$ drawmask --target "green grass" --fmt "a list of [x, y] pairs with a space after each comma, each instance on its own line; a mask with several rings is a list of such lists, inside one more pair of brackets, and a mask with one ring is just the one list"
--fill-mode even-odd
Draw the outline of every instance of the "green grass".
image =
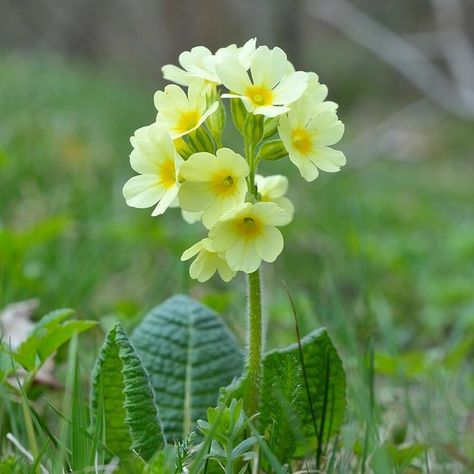
[[[291, 309], [282, 283], [284, 279], [298, 306], [303, 334], [320, 325], [327, 326], [341, 353], [349, 376], [349, 412], [346, 427], [341, 435], [339, 472], [360, 472], [354, 452], [363, 453], [365, 439], [374, 472], [392, 472], [395, 443], [376, 450], [405, 431], [409, 443], [427, 444], [430, 472], [464, 472], [455, 455], [463, 452], [464, 426], [468, 413], [474, 409], [472, 358], [474, 347], [474, 229], [473, 212], [472, 125], [445, 118], [426, 131], [427, 152], [406, 162], [379, 155], [370, 162], [360, 166], [352, 156], [362, 156], [364, 151], [345, 149], [349, 165], [336, 175], [322, 175], [315, 183], [305, 184], [287, 161], [265, 166], [264, 172], [284, 171], [290, 175], [290, 195], [297, 209], [294, 221], [284, 232], [286, 249], [276, 264], [265, 268], [269, 347], [274, 347], [295, 341]], [[128, 163], [129, 137], [135, 129], [154, 120], [152, 93], [162, 85], [137, 84], [113, 70], [95, 71], [80, 64], [72, 64], [50, 59], [1, 56], [0, 85], [0, 306], [33, 297], [40, 298], [40, 314], [59, 307], [73, 307], [86, 317], [97, 317], [107, 326], [118, 318], [131, 326], [150, 308], [176, 292], [190, 293], [223, 312], [228, 323], [243, 340], [245, 327], [245, 293], [243, 277], [227, 286], [216, 280], [201, 285], [188, 279], [187, 266], [178, 260], [182, 251], [203, 235], [199, 227], [186, 225], [175, 210], [160, 218], [127, 207], [121, 194], [122, 185], [132, 173]], [[346, 111], [342, 103], [340, 109], [350, 139], [366, 132], [367, 122], [358, 120], [361, 110]], [[369, 346], [374, 347], [374, 376], [368, 368]], [[422, 455], [414, 462], [425, 472], [429, 472]], [[338, 96], [347, 95], [347, 89], [337, 91]], [[369, 397], [373, 383], [374, 401]]]

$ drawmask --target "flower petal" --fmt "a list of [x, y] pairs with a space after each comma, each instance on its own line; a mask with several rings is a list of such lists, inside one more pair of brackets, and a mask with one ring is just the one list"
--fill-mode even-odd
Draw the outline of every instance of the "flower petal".
[[336, 172], [340, 170], [341, 166], [346, 165], [346, 159], [344, 153], [338, 150], [333, 149], [328, 147], [322, 147], [316, 149], [310, 156], [311, 161], [320, 169], [327, 172]]
[[232, 56], [226, 56], [224, 60], [220, 64], [216, 64], [216, 71], [219, 78], [222, 82], [229, 90], [231, 92], [240, 94], [244, 94], [246, 90], [251, 84], [248, 74], [244, 66], [240, 63], [238, 59]]
[[215, 198], [215, 196], [208, 182], [197, 182], [185, 181], [180, 186], [178, 194], [180, 205], [184, 210], [191, 212], [199, 212], [205, 210], [211, 205]]
[[179, 190], [178, 186], [174, 186], [167, 189], [152, 213], [152, 216], [162, 215], [172, 204], [177, 196]]
[[158, 177], [155, 175], [146, 174], [133, 177], [126, 182], [123, 188], [123, 194], [129, 207], [143, 208], [147, 208], [152, 206], [160, 200], [164, 193], [164, 189], [160, 186]]
[[188, 260], [196, 255], [202, 250], [203, 246], [203, 241], [204, 239], [201, 240], [183, 252], [182, 256], [181, 257], [181, 261], [185, 261]]
[[281, 49], [276, 47], [271, 50], [266, 46], [259, 46], [256, 50], [252, 58], [250, 69], [252, 74], [253, 83], [257, 85], [263, 85], [271, 89], [273, 89], [283, 77], [287, 75], [291, 67], [291, 63], [287, 59], [286, 53]]
[[267, 262], [274, 262], [283, 249], [284, 243], [282, 235], [280, 231], [276, 227], [270, 226], [266, 226], [262, 234], [256, 241], [256, 247], [259, 254], [262, 259]]
[[318, 169], [316, 166], [308, 157], [304, 156], [297, 152], [294, 151], [289, 154], [290, 161], [299, 169], [301, 175], [305, 180], [309, 182], [314, 181], [318, 177], [319, 173]]
[[273, 91], [274, 96], [273, 103], [276, 105], [287, 105], [292, 103], [299, 99], [305, 91], [307, 87], [307, 73], [302, 71], [298, 71], [284, 78], [283, 78]]
[[188, 160], [184, 162], [180, 168], [180, 177], [185, 180], [189, 180], [195, 182], [203, 182], [208, 181], [211, 175], [219, 169], [218, 163], [216, 157], [210, 153], [206, 152], [200, 152], [192, 155]]
[[164, 79], [178, 84], [184, 86], [188, 86], [190, 78], [188, 73], [182, 69], [174, 65], [169, 64], [162, 67], [162, 71]]
[[246, 273], [251, 273], [257, 270], [261, 263], [261, 258], [256, 248], [255, 241], [243, 239], [241, 240], [236, 240], [232, 246], [225, 252], [225, 258], [230, 268], [236, 271], [243, 271]]

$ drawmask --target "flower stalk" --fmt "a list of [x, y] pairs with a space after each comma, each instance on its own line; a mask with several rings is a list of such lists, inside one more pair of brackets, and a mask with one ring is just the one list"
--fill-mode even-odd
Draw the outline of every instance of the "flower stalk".
[[258, 412], [259, 408], [263, 375], [263, 348], [264, 344], [262, 314], [262, 297], [260, 275], [260, 271], [258, 268], [255, 272], [248, 274], [248, 348], [247, 373], [249, 381], [247, 398], [247, 407], [248, 415], [252, 415]]
[[[247, 282], [248, 288], [248, 342], [247, 373], [249, 382], [248, 387], [248, 398], [246, 406], [249, 416], [258, 412], [260, 403], [263, 374], [263, 347], [264, 343], [262, 317], [262, 295], [260, 275], [260, 267], [255, 271], [248, 274]], [[245, 145], [245, 153], [250, 169], [248, 184], [249, 192], [253, 200], [258, 200], [258, 195], [255, 183], [255, 177], [257, 170], [257, 165], [255, 153], [255, 144], [250, 140], [244, 139]]]

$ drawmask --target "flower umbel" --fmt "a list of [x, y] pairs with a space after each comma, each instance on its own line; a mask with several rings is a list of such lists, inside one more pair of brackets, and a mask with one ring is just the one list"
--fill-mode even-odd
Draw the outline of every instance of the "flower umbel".
[[[277, 227], [289, 224], [295, 212], [292, 202], [287, 198], [288, 178], [283, 175], [265, 176], [258, 174], [259, 165], [265, 160], [270, 167], [276, 160], [289, 158], [298, 168], [305, 181], [313, 181], [321, 171], [336, 172], [346, 163], [345, 154], [332, 148], [343, 136], [344, 126], [337, 116], [337, 104], [326, 100], [328, 89], [314, 72], [296, 71], [281, 48], [256, 47], [256, 39], [251, 39], [242, 46], [230, 45], [213, 52], [204, 46], [197, 46], [179, 55], [179, 66], [167, 65], [162, 68], [165, 79], [176, 82], [155, 93], [154, 100], [158, 113], [154, 124], [138, 130], [131, 140], [133, 148], [130, 158], [132, 167], [138, 174], [126, 183], [123, 191], [128, 205], [135, 207], [155, 206], [152, 215], [162, 214], [168, 207], [179, 206], [184, 220], [189, 224], [202, 222], [208, 236], [183, 253], [183, 260], [196, 256], [190, 268], [191, 277], [204, 282], [217, 272], [226, 282], [238, 271], [254, 273], [263, 262], [273, 262], [283, 249], [283, 237]], [[223, 98], [232, 99], [229, 105], [232, 121], [243, 141], [244, 156], [222, 145], [228, 116]]]

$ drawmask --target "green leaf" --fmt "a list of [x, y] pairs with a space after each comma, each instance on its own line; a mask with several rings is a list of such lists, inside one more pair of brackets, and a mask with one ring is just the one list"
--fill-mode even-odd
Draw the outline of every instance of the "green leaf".
[[0, 459], [0, 474], [21, 474], [27, 472], [29, 472], [28, 467], [23, 458], [19, 456], [12, 454], [8, 454]]
[[180, 294], [169, 299], [149, 313], [135, 330], [131, 339], [141, 357], [150, 377], [155, 392], [166, 437], [170, 440], [181, 438], [190, 430], [197, 419], [205, 417], [207, 408], [215, 405], [220, 388], [230, 383], [234, 377], [241, 375], [243, 367], [243, 354], [235, 339], [217, 315], [211, 310], [188, 297]]
[[[97, 360], [92, 379], [91, 408], [93, 428], [100, 424], [104, 432], [105, 445], [121, 459], [127, 462], [134, 458], [132, 450], [136, 452], [145, 460], [149, 459], [164, 443], [164, 438], [160, 423], [152, 389], [146, 372], [139, 357], [130, 343], [121, 325], [117, 324], [108, 334]], [[102, 423], [98, 423], [98, 417], [102, 417]]]
[[0, 383], [4, 381], [15, 369], [16, 363], [13, 358], [9, 348], [8, 348], [6, 344], [0, 341]]
[[18, 348], [14, 354], [14, 359], [30, 372], [36, 372], [49, 357], [61, 346], [73, 336], [89, 329], [98, 324], [94, 321], [84, 320], [78, 320], [64, 321], [69, 317], [75, 313], [69, 309], [61, 309], [48, 314], [39, 321], [30, 335]]
[[[264, 374], [260, 415], [256, 422], [260, 432], [265, 433], [270, 449], [283, 464], [296, 457], [306, 456], [310, 451], [315, 452], [318, 444], [325, 445], [332, 435], [336, 434], [343, 422], [346, 403], [345, 393], [346, 389], [345, 375], [340, 358], [325, 328], [314, 331], [301, 340], [304, 368], [302, 364], [298, 344], [294, 344], [283, 349], [271, 351], [264, 356]], [[251, 381], [244, 378], [222, 392], [226, 399], [245, 396], [246, 388]]]
[[167, 445], [164, 449], [156, 453], [145, 467], [144, 466], [143, 474], [172, 474], [176, 472], [175, 466], [176, 462], [176, 450], [175, 446]]
[[[301, 340], [304, 367], [302, 364], [298, 345], [294, 344], [284, 349], [272, 351], [266, 355], [264, 365], [264, 377], [261, 413], [261, 423], [270, 434], [270, 447], [283, 463], [295, 455], [305, 455], [307, 449], [315, 449], [317, 437], [324, 446], [339, 429], [343, 422], [346, 404], [346, 381], [342, 362], [325, 328], [314, 331]], [[293, 438], [294, 445], [288, 442], [287, 437]]]

